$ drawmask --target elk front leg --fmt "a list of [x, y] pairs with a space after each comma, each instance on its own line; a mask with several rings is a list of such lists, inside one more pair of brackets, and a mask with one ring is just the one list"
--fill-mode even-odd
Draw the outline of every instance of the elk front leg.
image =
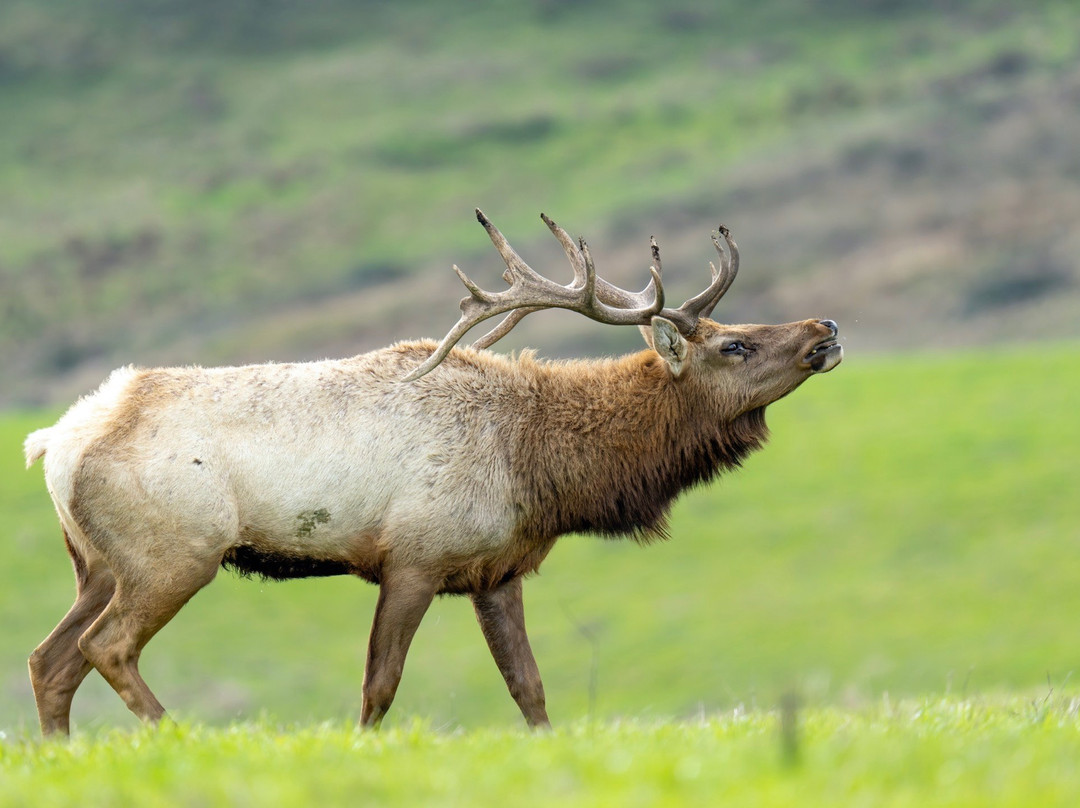
[[544, 690], [539, 671], [526, 634], [522, 593], [522, 579], [518, 577], [492, 591], [471, 594], [478, 622], [497, 665], [505, 680], [511, 695], [519, 707], [529, 725], [533, 727], [551, 727], [546, 711]]
[[429, 576], [414, 570], [399, 570], [385, 574], [382, 579], [369, 643], [363, 688], [361, 727], [377, 727], [391, 705], [400, 681], [406, 656], [412, 639], [436, 592], [436, 582]]

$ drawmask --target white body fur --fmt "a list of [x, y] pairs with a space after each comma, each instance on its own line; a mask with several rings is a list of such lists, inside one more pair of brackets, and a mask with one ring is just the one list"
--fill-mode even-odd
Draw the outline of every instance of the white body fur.
[[[96, 393], [79, 400], [54, 427], [33, 433], [26, 442], [28, 464], [44, 454], [47, 485], [71, 539], [82, 553], [112, 555], [108, 546], [92, 547], [72, 515], [77, 470], [84, 456], [126, 423], [137, 386], [150, 374], [154, 406], [142, 408], [134, 433], [105, 460], [111, 473], [95, 485], [95, 497], [113, 500], [117, 514], [95, 514], [95, 520], [113, 525], [102, 537], [132, 535], [118, 524], [129, 520], [142, 541], [151, 542], [164, 531], [170, 541], [198, 543], [200, 553], [221, 555], [230, 547], [245, 543], [267, 552], [340, 560], [386, 554], [391, 536], [397, 563], [435, 566], [451, 558], [471, 559], [500, 550], [516, 523], [502, 440], [492, 419], [477, 418], [478, 392], [454, 397], [455, 373], [450, 365], [436, 380], [402, 385], [400, 356], [392, 350], [326, 362], [207, 369], [179, 368], [162, 371], [116, 370]], [[499, 391], [488, 389], [482, 395], [495, 400]], [[493, 363], [514, 367], [492, 356]]]

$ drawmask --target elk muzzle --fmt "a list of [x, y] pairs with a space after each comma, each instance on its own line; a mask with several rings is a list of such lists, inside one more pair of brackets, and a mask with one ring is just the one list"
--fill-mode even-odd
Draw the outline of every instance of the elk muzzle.
[[803, 360], [813, 373], [825, 373], [836, 367], [843, 360], [843, 349], [837, 340], [838, 326], [834, 321], [826, 319], [817, 321], [818, 326], [828, 330], [829, 335], [815, 343]]

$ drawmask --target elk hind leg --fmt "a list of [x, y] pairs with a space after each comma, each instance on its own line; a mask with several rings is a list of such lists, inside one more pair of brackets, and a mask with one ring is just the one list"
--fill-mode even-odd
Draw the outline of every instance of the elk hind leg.
[[522, 592], [522, 579], [518, 577], [491, 591], [473, 593], [471, 597], [478, 622], [494, 659], [507, 685], [508, 689], [529, 725], [536, 728], [550, 727], [542, 681], [526, 632]]
[[192, 565], [182, 570], [171, 569], [167, 577], [163, 575], [150, 580], [143, 576], [124, 575], [117, 569], [117, 588], [110, 602], [100, 616], [79, 639], [78, 646], [85, 657], [117, 693], [133, 713], [144, 721], [158, 722], [166, 712], [138, 672], [138, 660], [144, 646], [180, 609], [198, 590], [214, 579], [220, 560], [192, 560]]
[[92, 667], [78, 647], [79, 638], [106, 607], [115, 592], [115, 581], [112, 573], [99, 557], [85, 557], [76, 550], [65, 532], [65, 540], [75, 568], [77, 587], [77, 597], [69, 612], [31, 655], [29, 661], [30, 676], [43, 735], [69, 732], [70, 710], [74, 694]]

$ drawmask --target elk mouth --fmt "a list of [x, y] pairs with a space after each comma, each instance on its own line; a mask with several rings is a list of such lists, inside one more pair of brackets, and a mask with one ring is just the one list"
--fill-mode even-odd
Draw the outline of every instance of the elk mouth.
[[816, 344], [803, 360], [813, 373], [822, 373], [830, 371], [840, 363], [843, 357], [843, 349], [834, 336]]

